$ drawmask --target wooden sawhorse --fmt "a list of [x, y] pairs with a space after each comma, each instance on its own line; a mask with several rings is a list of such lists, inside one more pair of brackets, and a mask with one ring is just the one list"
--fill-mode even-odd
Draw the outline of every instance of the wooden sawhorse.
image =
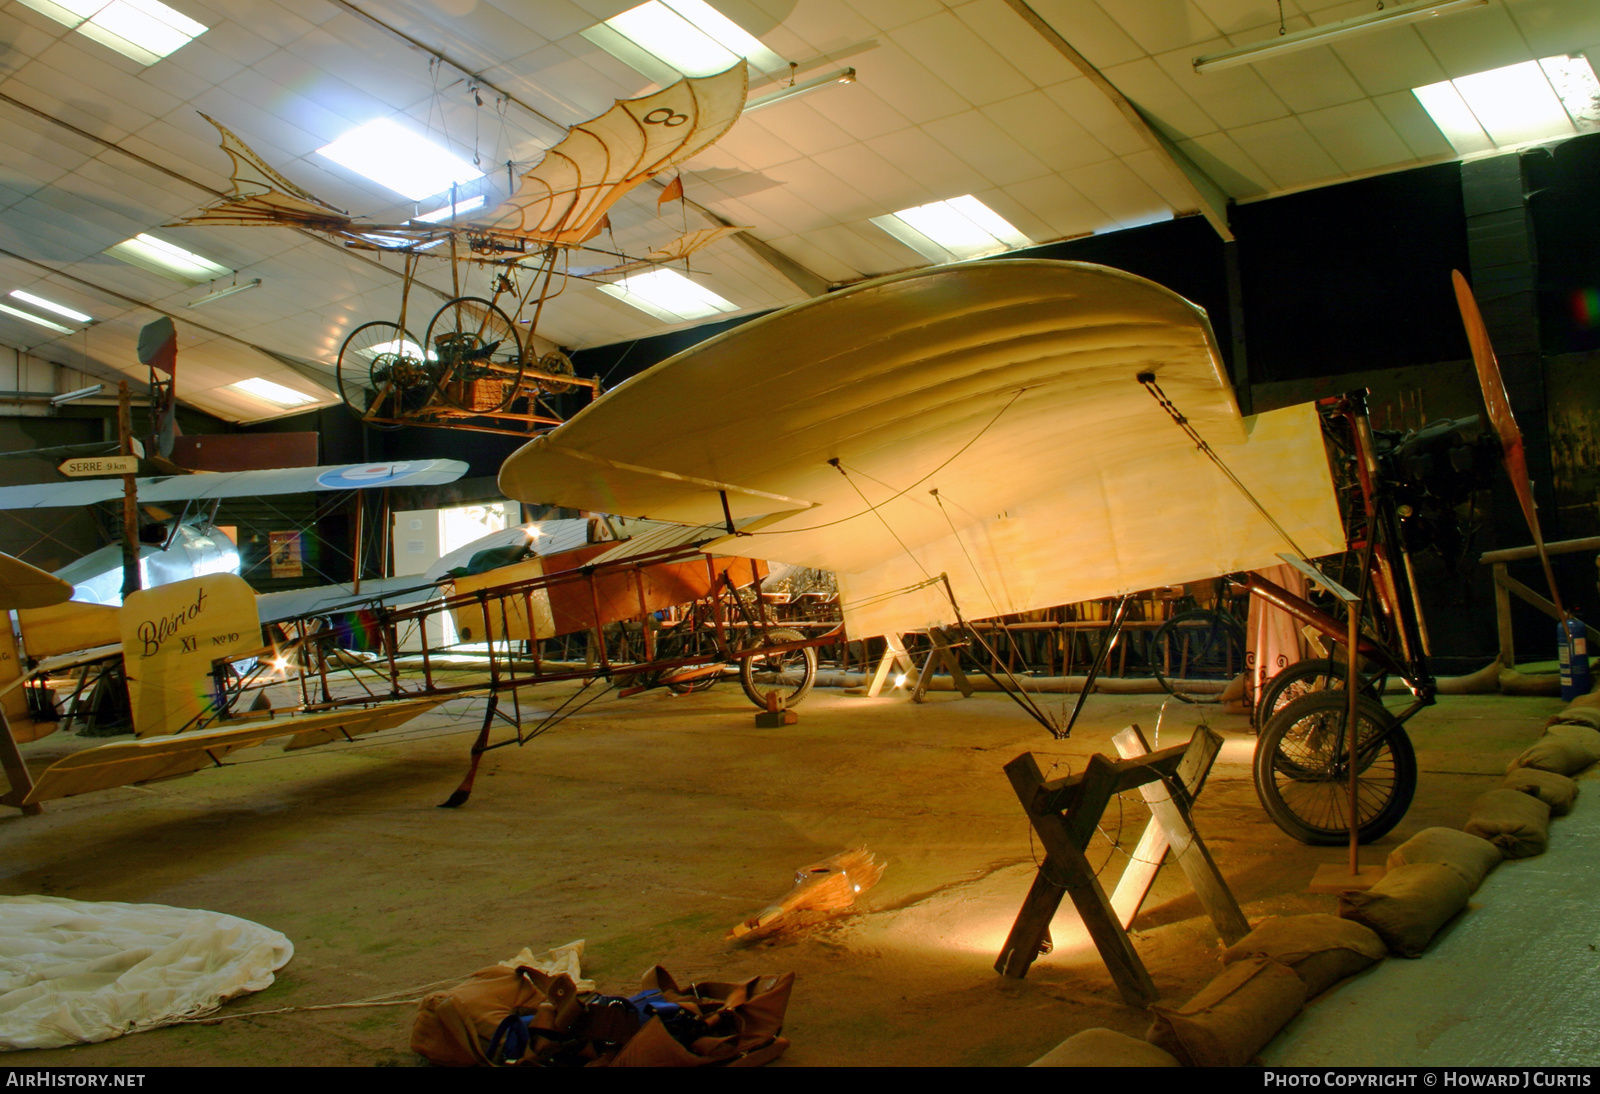
[[[1136, 725], [1116, 735], [1121, 760], [1095, 754], [1082, 773], [1047, 782], [1032, 754], [1024, 753], [1006, 765], [1005, 772], [1047, 852], [994, 968], [1004, 975], [1021, 979], [1041, 951], [1063, 895], [1069, 895], [1127, 1004], [1143, 1007], [1160, 997], [1126, 933], [1167, 851], [1171, 851], [1223, 939], [1231, 945], [1249, 932], [1249, 924], [1191, 823], [1192, 803], [1221, 747], [1221, 738], [1206, 727], [1198, 728], [1189, 743], [1151, 753]], [[1106, 898], [1085, 853], [1108, 804], [1117, 793], [1140, 788], [1154, 815], [1117, 890], [1117, 901]]]

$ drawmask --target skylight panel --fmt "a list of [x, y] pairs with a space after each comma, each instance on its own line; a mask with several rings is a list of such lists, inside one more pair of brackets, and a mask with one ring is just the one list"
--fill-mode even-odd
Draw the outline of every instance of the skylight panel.
[[413, 201], [420, 201], [458, 185], [483, 177], [481, 171], [443, 148], [388, 119], [375, 120], [347, 133], [332, 143], [318, 150], [319, 154]]
[[893, 214], [871, 218], [871, 222], [934, 262], [945, 262], [973, 258], [1031, 245], [1033, 241], [976, 198], [968, 195], [911, 208]]
[[667, 85], [682, 76], [704, 76], [725, 70], [742, 56], [757, 70], [771, 74], [788, 71], [788, 63], [750, 34], [702, 0], [649, 0], [581, 33], [585, 38], [655, 81]]
[[291, 408], [318, 402], [316, 397], [299, 392], [263, 378], [256, 377], [234, 383], [226, 386], [283, 408]]
[[120, 260], [188, 285], [197, 285], [234, 272], [204, 257], [148, 234], [141, 234], [107, 249], [106, 253]]
[[22, 290], [12, 290], [9, 295], [14, 298], [81, 323], [88, 323], [92, 321], [92, 317], [76, 310]]
[[14, 308], [4, 304], [0, 304], [0, 313], [5, 313], [59, 333], [66, 334], [74, 333], [70, 328], [20, 309]]
[[154, 64], [205, 32], [209, 28], [157, 0], [21, 0], [25, 5], [146, 66]]
[[1413, 93], [1458, 154], [1468, 154], [1553, 139], [1600, 128], [1600, 85], [1590, 64], [1583, 57], [1556, 56], [1486, 71], [1414, 89]]
[[452, 220], [464, 214], [478, 209], [484, 205], [485, 199], [482, 194], [463, 199], [453, 205], [447, 204], [428, 213], [417, 216], [413, 219], [429, 223], [436, 223], [447, 220]]
[[666, 322], [673, 323], [738, 311], [735, 305], [708, 289], [672, 270], [661, 269], [624, 278], [615, 283], [598, 285], [600, 291]]

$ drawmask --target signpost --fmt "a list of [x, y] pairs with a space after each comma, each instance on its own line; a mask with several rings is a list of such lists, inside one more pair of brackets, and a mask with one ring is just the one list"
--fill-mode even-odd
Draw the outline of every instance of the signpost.
[[104, 475], [131, 475], [137, 473], [138, 457], [133, 455], [121, 455], [105, 457], [68, 459], [56, 468], [60, 473], [69, 477], [80, 477]]

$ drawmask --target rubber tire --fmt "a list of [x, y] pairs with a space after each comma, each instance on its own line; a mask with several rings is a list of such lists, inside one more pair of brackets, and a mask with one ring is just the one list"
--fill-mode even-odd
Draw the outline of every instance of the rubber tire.
[[[1315, 692], [1297, 699], [1270, 718], [1258, 741], [1253, 766], [1254, 782], [1259, 800], [1271, 819], [1287, 834], [1304, 843], [1317, 846], [1336, 846], [1348, 843], [1348, 775], [1333, 743], [1316, 741], [1315, 733], [1342, 734], [1347, 699], [1343, 689]], [[1409, 737], [1380, 702], [1361, 694], [1357, 707], [1359, 743], [1372, 742], [1375, 732], [1384, 738], [1376, 751], [1366, 755], [1358, 781], [1358, 840], [1368, 844], [1391, 831], [1406, 815], [1418, 785], [1416, 759]]]
[[[814, 683], [817, 669], [817, 656], [815, 648], [809, 647], [781, 654], [784, 671], [789, 672], [798, 656], [802, 679], [784, 695], [784, 710], [798, 705], [810, 691]], [[756, 663], [759, 659], [765, 665], [766, 655], [756, 654], [752, 656], [741, 656], [739, 660], [739, 676], [741, 685], [747, 697], [761, 710], [767, 710], [766, 694], [774, 688], [757, 679], [759, 669]], [[772, 640], [780, 642], [800, 641], [805, 637], [798, 631], [787, 628], [775, 628], [767, 632]]]
[[[1231, 615], [1210, 610], [1198, 609], [1176, 614], [1153, 633], [1149, 649], [1151, 671], [1164, 690], [1184, 702], [1205, 704], [1219, 702], [1221, 693], [1228, 681], [1244, 670], [1246, 638], [1243, 626]], [[1218, 642], [1232, 642], [1237, 655], [1226, 660], [1223, 669], [1226, 675], [1219, 678], [1220, 686], [1216, 693], [1186, 693], [1177, 689], [1163, 673], [1162, 652], [1169, 642], [1195, 641], [1197, 634], [1202, 642], [1194, 659], [1203, 662], [1212, 659], [1218, 648]], [[1185, 676], [1185, 680], [1205, 677]]]
[[[1323, 690], [1342, 690], [1346, 676], [1344, 667], [1324, 658], [1310, 658], [1290, 664], [1269, 679], [1263, 687], [1254, 712], [1254, 723], [1258, 730], [1270, 720], [1271, 714], [1301, 696]], [[1387, 674], [1365, 677], [1362, 692], [1381, 702], [1381, 690]], [[1329, 681], [1319, 685], [1318, 680]]]

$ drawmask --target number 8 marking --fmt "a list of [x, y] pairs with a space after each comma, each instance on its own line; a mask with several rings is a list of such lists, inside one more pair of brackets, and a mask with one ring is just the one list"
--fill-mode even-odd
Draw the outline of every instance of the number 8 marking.
[[686, 114], [676, 113], [669, 108], [660, 107], [651, 111], [644, 116], [643, 123], [648, 125], [663, 124], [668, 127], [675, 127], [685, 123], [688, 119]]

